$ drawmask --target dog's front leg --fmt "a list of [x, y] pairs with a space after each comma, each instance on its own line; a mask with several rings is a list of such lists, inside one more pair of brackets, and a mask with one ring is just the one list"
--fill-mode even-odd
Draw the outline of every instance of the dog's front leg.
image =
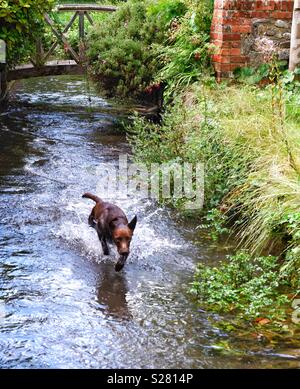
[[105, 237], [99, 232], [98, 231], [98, 236], [102, 246], [104, 256], [105, 255], [109, 255], [110, 253], [109, 254], [109, 250]]

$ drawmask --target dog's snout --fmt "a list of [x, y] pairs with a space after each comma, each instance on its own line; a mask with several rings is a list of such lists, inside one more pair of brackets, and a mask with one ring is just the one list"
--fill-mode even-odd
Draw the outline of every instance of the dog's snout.
[[129, 247], [130, 247], [128, 242], [124, 240], [117, 242], [117, 246], [118, 252], [120, 255], [128, 256], [129, 254], [129, 250], [130, 252]]
[[126, 254], [120, 255], [120, 257], [118, 261], [115, 266], [115, 269], [118, 273], [124, 266], [128, 256], [129, 252], [128, 253], [128, 254]]
[[119, 252], [120, 255], [127, 256], [129, 255], [129, 249], [120, 249]]

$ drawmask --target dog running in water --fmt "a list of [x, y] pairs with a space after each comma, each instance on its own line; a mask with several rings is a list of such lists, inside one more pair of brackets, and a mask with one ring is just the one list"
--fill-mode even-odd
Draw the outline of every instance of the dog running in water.
[[125, 214], [119, 207], [111, 203], [102, 201], [100, 198], [90, 193], [86, 193], [81, 197], [88, 198], [96, 202], [96, 204], [93, 208], [88, 220], [89, 225], [96, 230], [101, 243], [104, 255], [109, 255], [109, 250], [108, 243], [115, 243], [118, 252], [120, 256], [115, 266], [115, 269], [118, 273], [124, 266], [127, 258], [128, 258], [130, 250], [130, 244], [137, 221], [137, 216], [134, 217], [129, 224]]

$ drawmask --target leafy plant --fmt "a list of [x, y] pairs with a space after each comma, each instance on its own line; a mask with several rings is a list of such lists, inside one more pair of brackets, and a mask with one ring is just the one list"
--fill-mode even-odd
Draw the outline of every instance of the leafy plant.
[[55, 0], [1, 0], [0, 15], [0, 39], [3, 39], [7, 45], [7, 61], [10, 66], [13, 66], [25, 59], [33, 52], [36, 43], [36, 39], [42, 35], [45, 26], [43, 16], [45, 12], [49, 12], [55, 4]]
[[209, 267], [199, 263], [195, 276], [195, 280], [192, 284], [191, 292], [196, 295], [203, 305], [213, 307], [216, 311], [227, 312], [234, 312], [242, 315], [244, 319], [253, 319], [263, 315], [270, 319], [285, 320], [285, 310], [283, 305], [289, 302], [288, 296], [281, 291], [289, 285], [287, 280], [283, 277], [279, 278], [278, 273], [280, 267], [277, 257], [265, 256], [253, 258], [245, 251], [241, 251], [235, 255], [227, 258], [229, 262], [223, 262], [217, 267]]
[[167, 84], [166, 93], [166, 98], [171, 97], [174, 92], [178, 93], [180, 89], [187, 86], [200, 79], [204, 71], [210, 68], [210, 59], [209, 50], [211, 46], [209, 42], [210, 38], [210, 28], [213, 11], [213, 2], [210, 0], [206, 0], [200, 3], [193, 1], [186, 1], [188, 10], [182, 19], [174, 19], [171, 26], [167, 43], [156, 47], [158, 58], [163, 64], [162, 68], [155, 78], [159, 81], [163, 81]]
[[269, 75], [270, 69], [270, 65], [266, 63], [262, 64], [256, 68], [252, 67], [248, 67], [238, 68], [234, 71], [234, 74], [236, 78], [239, 82], [244, 83], [248, 85], [253, 85], [257, 84], [268, 77]]
[[[154, 55], [152, 48], [153, 43], [162, 43], [166, 38], [166, 22], [176, 9], [177, 5], [172, 6], [172, 1], [164, 1], [164, 6], [162, 9], [162, 18], [158, 8], [147, 12], [147, 2], [130, 1], [119, 7], [118, 11], [109, 18], [105, 24], [98, 25], [92, 32], [89, 39], [91, 43], [89, 47], [88, 54], [91, 64], [91, 70], [93, 75], [102, 87], [111, 94], [116, 94], [122, 96], [134, 95], [136, 96], [145, 91], [146, 87], [150, 85], [160, 65]], [[165, 12], [167, 4], [169, 12]]]
[[226, 226], [228, 222], [228, 218], [219, 209], [215, 208], [214, 209], [208, 210], [208, 211], [203, 218], [206, 224], [198, 226], [200, 227], [209, 228], [211, 238], [215, 241], [217, 241], [222, 235], [227, 234], [230, 232], [229, 228], [227, 227]]
[[[261, 312], [269, 313], [275, 317], [275, 311], [272, 307], [272, 300], [280, 312], [284, 312], [286, 299], [280, 287], [288, 288], [290, 293], [296, 294], [299, 290], [300, 226], [299, 222], [300, 196], [299, 176], [296, 170], [290, 165], [285, 145], [279, 131], [273, 132], [274, 124], [279, 125], [281, 119], [272, 110], [272, 92], [270, 87], [262, 89], [247, 85], [241, 86], [217, 84], [210, 79], [203, 79], [202, 83], [196, 83], [176, 97], [163, 116], [161, 125], [157, 125], [140, 118], [133, 122], [130, 132], [130, 141], [137, 159], [144, 162], [150, 161], [157, 162], [173, 160], [177, 157], [182, 161], [195, 163], [200, 161], [205, 164], [205, 208], [202, 216], [211, 227], [214, 240], [224, 229], [223, 221], [227, 220], [237, 234], [240, 247], [248, 249], [247, 255], [241, 259], [251, 268], [257, 263], [257, 258], [264, 258], [264, 270], [268, 266], [267, 261], [274, 265], [272, 269], [273, 275], [259, 277], [234, 291], [237, 287], [232, 284], [229, 289], [224, 290], [224, 280], [221, 275], [229, 270], [222, 266], [220, 271], [208, 269], [202, 266], [201, 271], [208, 276], [203, 288], [217, 295], [235, 299], [233, 306], [240, 312], [252, 317]], [[286, 135], [293, 146], [295, 158], [299, 155], [299, 144], [298, 118], [286, 115], [284, 119], [286, 128]], [[248, 301], [241, 297], [242, 288], [246, 288], [245, 293], [252, 298], [251, 305], [247, 308]], [[219, 308], [214, 299], [210, 300], [204, 296], [208, 308]], [[208, 282], [209, 276], [213, 276], [215, 281], [211, 290]], [[261, 292], [260, 288], [264, 283], [269, 285], [265, 292]], [[225, 300], [224, 307], [230, 308], [229, 300]], [[287, 74], [287, 86], [292, 78]], [[242, 274], [235, 261], [235, 269]], [[268, 256], [269, 252], [277, 255]]]
[[142, 92], [151, 90], [151, 84], [159, 85], [164, 84], [181, 86], [186, 85], [199, 78], [203, 69], [207, 67], [209, 63], [208, 46], [210, 21], [212, 16], [212, 0], [206, 0], [200, 4], [196, 1], [180, 0], [149, 0], [142, 2], [132, 0], [121, 6], [117, 12], [108, 19], [106, 23], [97, 26], [90, 35], [89, 41], [91, 42], [88, 53], [91, 63], [92, 73], [102, 87], [111, 93], [123, 96], [133, 95], [137, 96]]
[[168, 30], [170, 21], [174, 19], [179, 18], [185, 14], [187, 10], [187, 6], [183, 0], [159, 0], [155, 1], [148, 1], [147, 6], [147, 16], [151, 18], [156, 17], [160, 19], [162, 24]]

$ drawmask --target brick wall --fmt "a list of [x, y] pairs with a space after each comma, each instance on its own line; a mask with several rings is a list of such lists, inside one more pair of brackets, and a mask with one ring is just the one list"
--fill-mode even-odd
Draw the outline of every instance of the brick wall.
[[289, 53], [290, 37], [294, 0], [215, 0], [215, 6], [212, 26], [211, 31], [211, 42], [217, 47], [212, 59], [216, 74], [218, 79], [232, 77], [234, 70], [239, 67], [248, 66], [256, 66], [263, 62], [263, 46], [274, 47], [281, 59], [288, 59]]

